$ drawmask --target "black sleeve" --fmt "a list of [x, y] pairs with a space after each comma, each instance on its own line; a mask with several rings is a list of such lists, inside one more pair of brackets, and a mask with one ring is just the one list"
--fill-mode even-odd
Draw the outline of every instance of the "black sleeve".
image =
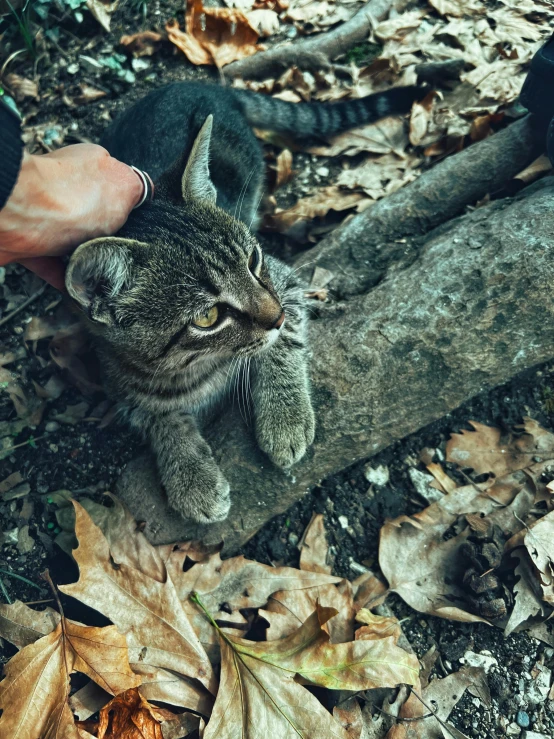
[[23, 144], [21, 136], [21, 121], [16, 112], [0, 97], [0, 210], [4, 206], [16, 183], [20, 169], [23, 153]]

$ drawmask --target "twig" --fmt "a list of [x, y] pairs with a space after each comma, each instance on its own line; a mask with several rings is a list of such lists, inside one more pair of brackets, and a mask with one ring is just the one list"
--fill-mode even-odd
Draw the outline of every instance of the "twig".
[[37, 291], [28, 298], [21, 304], [10, 313], [6, 316], [0, 320], [0, 327], [7, 323], [16, 315], [41, 296], [45, 291], [49, 284], [45, 283]]
[[353, 17], [333, 30], [299, 42], [283, 44], [232, 63], [224, 67], [223, 72], [224, 77], [229, 78], [241, 77], [251, 79], [262, 79], [275, 76], [293, 65], [301, 69], [320, 71], [330, 68], [330, 61], [341, 56], [354, 46], [367, 40], [372, 24], [388, 16], [393, 0], [369, 0]]

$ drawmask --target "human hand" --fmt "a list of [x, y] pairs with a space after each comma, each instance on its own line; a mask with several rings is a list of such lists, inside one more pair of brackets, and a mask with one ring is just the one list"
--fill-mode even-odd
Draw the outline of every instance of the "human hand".
[[64, 269], [61, 262], [53, 257], [68, 253], [79, 244], [96, 237], [113, 234], [122, 227], [131, 211], [143, 196], [143, 182], [131, 167], [111, 157], [103, 147], [92, 144], [76, 144], [45, 155], [32, 155], [25, 153], [16, 185], [0, 214], [0, 265], [12, 262], [20, 262], [62, 290]]

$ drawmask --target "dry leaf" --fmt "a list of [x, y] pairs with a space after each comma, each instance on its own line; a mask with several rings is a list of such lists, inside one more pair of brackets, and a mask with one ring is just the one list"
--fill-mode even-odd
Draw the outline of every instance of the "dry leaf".
[[333, 138], [328, 146], [309, 147], [307, 151], [318, 156], [328, 156], [332, 157], [342, 154], [352, 156], [364, 152], [369, 152], [379, 154], [385, 154], [394, 153], [402, 157], [409, 141], [404, 120], [399, 117], [395, 116], [385, 118], [375, 122], [343, 133]]
[[538, 616], [546, 616], [546, 610], [545, 605], [542, 601], [542, 595], [539, 580], [526, 552], [521, 549], [513, 552], [513, 556], [517, 558], [519, 562], [515, 569], [515, 575], [519, 578], [514, 587], [514, 606], [505, 629], [506, 636], [521, 629], [529, 620]]
[[379, 563], [392, 591], [396, 592], [410, 605], [417, 610], [433, 615], [466, 622], [485, 621], [471, 611], [466, 590], [462, 587], [463, 575], [467, 565], [459, 550], [472, 532], [467, 528], [445, 540], [444, 535], [456, 522], [459, 516], [471, 513], [484, 514], [493, 523], [519, 530], [522, 526], [515, 515], [518, 511], [525, 517], [531, 507], [533, 496], [521, 488], [510, 506], [500, 507], [495, 499], [479, 489], [478, 485], [468, 485], [457, 489], [414, 516], [402, 516], [385, 524], [380, 532]]
[[337, 185], [350, 189], [361, 188], [373, 200], [377, 200], [395, 191], [414, 179], [417, 173], [407, 167], [407, 162], [392, 154], [387, 154], [382, 156], [369, 158], [359, 166], [351, 169], [346, 169], [341, 172], [337, 180]]
[[107, 540], [81, 505], [73, 501], [76, 514], [75, 533], [80, 544], [73, 554], [79, 567], [80, 577], [77, 583], [60, 587], [63, 592], [100, 611], [114, 623], [122, 634], [126, 635], [129, 648], [138, 650], [143, 664], [171, 670], [179, 674], [197, 679], [211, 691], [215, 689], [212, 667], [181, 605], [174, 584], [170, 578], [161, 583], [126, 564], [114, 563]]
[[293, 175], [292, 168], [293, 157], [291, 151], [287, 149], [283, 149], [279, 154], [276, 161], [276, 175], [275, 190], [289, 182]]
[[544, 600], [554, 607], [554, 512], [551, 512], [532, 525], [525, 534], [524, 543], [529, 555], [539, 574], [539, 580]]
[[102, 628], [85, 626], [62, 618], [53, 631], [20, 650], [6, 665], [4, 679], [0, 684], [0, 707], [3, 711], [0, 721], [0, 735], [14, 739], [26, 739], [39, 736], [75, 739], [78, 735], [67, 701], [70, 687], [70, 675], [74, 672], [82, 672], [112, 694], [121, 692], [139, 684], [140, 678], [133, 674], [128, 664], [126, 639], [112, 626]]
[[258, 52], [258, 31], [250, 22], [245, 14], [238, 10], [230, 8], [207, 8], [202, 5], [202, 0], [191, 0], [187, 3], [186, 18], [186, 32], [181, 31], [176, 20], [166, 24], [169, 40], [181, 50], [193, 64], [214, 64], [219, 67]]
[[409, 139], [411, 144], [415, 146], [420, 145], [426, 134], [432, 115], [433, 105], [437, 95], [434, 91], [430, 91], [421, 101], [415, 101], [412, 106], [409, 128]]
[[257, 643], [222, 635], [222, 671], [221, 684], [212, 715], [204, 735], [204, 739], [226, 736], [252, 736], [263, 725], [268, 736], [275, 736], [281, 739], [297, 738], [300, 725], [305, 736], [348, 738], [347, 732], [334, 722], [320, 703], [293, 678], [298, 675], [310, 684], [336, 689], [363, 690], [379, 686], [392, 686], [402, 683], [414, 684], [419, 671], [417, 659], [395, 646], [391, 638], [374, 641], [361, 640], [342, 644], [331, 644], [327, 633], [322, 627], [336, 612], [333, 608], [318, 608], [293, 635], [277, 641]]
[[314, 514], [307, 528], [301, 543], [299, 566], [301, 570], [331, 574], [331, 567], [326, 563], [328, 554], [328, 546], [325, 529], [323, 514]]
[[87, 0], [87, 6], [93, 16], [108, 33], [110, 31], [111, 17], [117, 8], [120, 0], [115, 0], [115, 2], [111, 2], [103, 0]]
[[149, 704], [136, 689], [130, 689], [116, 697], [101, 710], [95, 734], [99, 739], [163, 739], [162, 728], [162, 722], [173, 715], [168, 711]]
[[148, 30], [129, 35], [125, 35], [121, 37], [119, 43], [136, 58], [147, 56], [153, 56], [163, 38], [160, 33]]
[[331, 210], [339, 212], [358, 207], [360, 202], [364, 200], [364, 194], [347, 192], [335, 186], [330, 186], [319, 189], [314, 195], [301, 199], [293, 206], [285, 210], [278, 209], [271, 215], [264, 218], [264, 230], [286, 234], [300, 241], [305, 240], [310, 229], [311, 222], [316, 218], [323, 219]]
[[322, 627], [329, 632], [332, 643], [339, 643], [351, 641], [354, 636], [353, 620], [356, 610], [352, 598], [352, 586], [348, 581], [344, 580], [336, 585], [324, 585], [294, 591], [286, 590], [278, 592], [271, 596], [265, 610], [260, 609], [259, 613], [269, 624], [266, 634], [267, 640], [275, 640], [291, 635], [305, 622], [314, 611], [318, 604], [323, 607], [334, 608], [339, 613]]
[[487, 426], [470, 420], [475, 431], [463, 431], [459, 434], [452, 434], [446, 446], [446, 455], [447, 461], [455, 463], [464, 468], [472, 468], [477, 474], [492, 473], [498, 478], [516, 470], [522, 469], [530, 465], [532, 461], [532, 452], [535, 447], [533, 437], [529, 434], [518, 436], [512, 435], [504, 444], [501, 440], [501, 433], [499, 429]]
[[255, 28], [259, 36], [266, 38], [278, 33], [280, 28], [279, 16], [274, 10], [266, 9], [256, 9], [245, 14], [251, 26]]
[[35, 611], [19, 601], [9, 605], [0, 604], [0, 637], [5, 639], [20, 649], [35, 642], [40, 638], [52, 632], [56, 627], [60, 619], [59, 614], [49, 607], [42, 611]]
[[5, 83], [12, 93], [16, 101], [20, 102], [29, 97], [39, 100], [38, 84], [37, 82], [21, 76], [14, 73], [10, 73], [4, 77]]
[[78, 105], [82, 105], [93, 102], [106, 96], [106, 92], [95, 87], [85, 83], [79, 85], [81, 93], [73, 97], [73, 102]]

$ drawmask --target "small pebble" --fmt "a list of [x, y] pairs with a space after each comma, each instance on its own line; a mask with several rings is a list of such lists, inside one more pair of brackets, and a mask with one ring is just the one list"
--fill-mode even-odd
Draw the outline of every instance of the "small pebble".
[[530, 719], [528, 713], [521, 710], [517, 712], [516, 719], [516, 723], [522, 728], [528, 728], [530, 724]]
[[298, 543], [299, 539], [298, 535], [293, 532], [291, 532], [288, 537], [289, 542], [292, 546], [296, 546]]
[[349, 525], [348, 517], [344, 515], [340, 515], [338, 518], [339, 523], [342, 529], [347, 529]]
[[53, 432], [57, 431], [60, 427], [60, 423], [53, 421], [51, 421], [46, 424], [45, 429], [48, 432]]

